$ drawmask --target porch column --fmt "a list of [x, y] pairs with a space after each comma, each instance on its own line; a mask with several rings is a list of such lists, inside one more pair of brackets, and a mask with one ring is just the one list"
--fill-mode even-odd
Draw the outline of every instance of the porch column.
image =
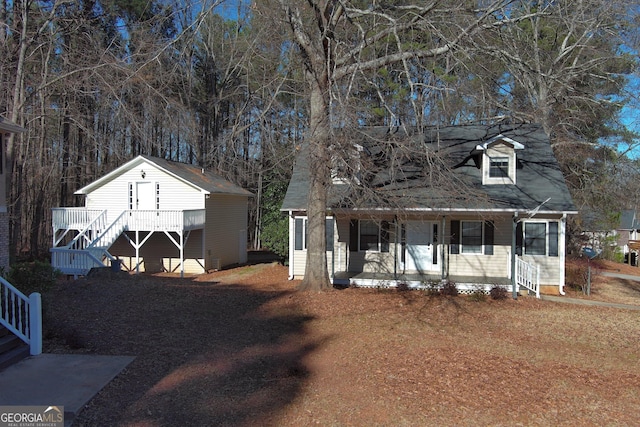
[[294, 264], [295, 252], [294, 254], [295, 248], [295, 223], [292, 211], [289, 211], [288, 219], [289, 225], [289, 268], [288, 266], [289, 271], [289, 275], [288, 279], [291, 280], [294, 278]]
[[565, 272], [566, 250], [566, 225], [567, 215], [563, 214], [560, 224], [559, 245], [559, 256], [560, 260], [559, 279], [559, 295], [565, 295], [564, 289], [565, 281]]
[[514, 214], [512, 223], [511, 244], [511, 275], [512, 295], [513, 299], [517, 301], [517, 292], [516, 269], [516, 239], [517, 225], [519, 221], [518, 216], [517, 210]]
[[446, 216], [443, 216], [441, 222], [441, 230], [439, 234], [438, 239], [441, 250], [441, 279], [444, 280], [446, 276], [445, 258], [448, 262], [448, 258], [446, 258], [447, 251], [445, 249], [445, 240], [444, 238], [445, 234], [446, 220]]

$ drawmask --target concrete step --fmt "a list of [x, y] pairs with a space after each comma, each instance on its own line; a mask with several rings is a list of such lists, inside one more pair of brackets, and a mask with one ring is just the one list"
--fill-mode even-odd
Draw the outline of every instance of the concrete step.
[[0, 338], [0, 354], [7, 352], [20, 345], [23, 341], [15, 335], [9, 333], [1, 337]]
[[13, 340], [13, 341], [6, 340], [5, 344], [6, 350], [1, 352], [0, 353], [0, 371], [27, 357], [30, 355], [30, 350], [28, 345], [27, 345], [18, 338], [11, 334], [10, 334], [0, 339], [0, 340], [4, 340], [7, 338], [14, 338], [18, 341]]

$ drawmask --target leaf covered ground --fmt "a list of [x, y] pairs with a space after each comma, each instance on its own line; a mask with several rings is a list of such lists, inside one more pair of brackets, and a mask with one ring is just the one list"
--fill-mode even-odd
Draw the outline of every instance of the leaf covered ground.
[[[528, 298], [475, 301], [467, 297], [434, 296], [420, 291], [349, 289], [319, 293], [294, 291], [297, 283], [287, 280], [287, 268], [277, 264], [258, 264], [185, 279], [160, 275], [111, 273], [61, 282], [45, 296], [45, 352], [71, 352], [136, 356], [135, 360], [82, 409], [74, 424], [80, 426], [411, 426], [422, 425], [445, 426], [568, 426], [637, 425], [640, 399], [640, 311], [556, 303]], [[625, 303], [640, 302], [640, 290], [628, 291], [624, 285], [596, 275], [592, 295], [605, 294], [613, 300], [623, 287]]]

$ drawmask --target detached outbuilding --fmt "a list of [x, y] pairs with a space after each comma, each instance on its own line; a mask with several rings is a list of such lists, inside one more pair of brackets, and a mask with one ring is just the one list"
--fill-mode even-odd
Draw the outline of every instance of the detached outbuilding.
[[250, 192], [209, 171], [192, 165], [141, 155], [74, 193], [85, 196], [85, 205], [81, 208], [54, 208], [52, 217], [53, 233], [52, 265], [68, 275], [86, 275], [91, 268], [119, 264], [129, 271], [199, 273], [229, 265], [244, 263], [247, 259], [247, 234], [248, 198], [252, 196]]

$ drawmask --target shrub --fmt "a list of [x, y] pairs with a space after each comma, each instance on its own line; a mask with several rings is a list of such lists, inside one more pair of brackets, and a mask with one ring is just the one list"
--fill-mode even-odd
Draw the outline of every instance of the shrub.
[[440, 295], [440, 291], [438, 282], [437, 282], [430, 281], [426, 283], [424, 287], [425, 291], [425, 295], [431, 297]]
[[470, 293], [468, 299], [471, 301], [476, 302], [480, 302], [485, 301], [485, 300], [487, 296], [484, 290], [478, 289], [477, 289]]
[[507, 298], [508, 297], [508, 293], [506, 288], [502, 286], [497, 286], [497, 285], [492, 287], [489, 293], [491, 298], [494, 300], [503, 300]]
[[454, 283], [456, 282], [448, 281], [444, 283], [440, 292], [442, 295], [449, 296], [457, 296], [458, 294], [458, 290], [456, 284]]
[[45, 262], [36, 261], [34, 262], [29, 262], [14, 264], [6, 275], [6, 279], [14, 286], [26, 295], [35, 292], [43, 293], [50, 289], [55, 283], [60, 273], [57, 269], [53, 268], [50, 264]]
[[396, 287], [397, 291], [402, 292], [410, 290], [408, 284], [404, 283], [398, 283]]

